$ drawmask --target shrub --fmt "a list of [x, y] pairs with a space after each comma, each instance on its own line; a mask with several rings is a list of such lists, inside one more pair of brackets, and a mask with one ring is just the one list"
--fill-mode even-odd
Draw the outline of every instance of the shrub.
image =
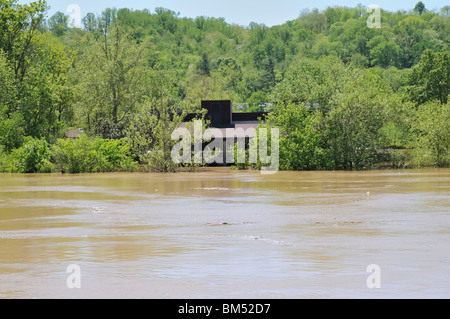
[[10, 166], [8, 170], [12, 172], [23, 173], [48, 173], [54, 171], [54, 166], [50, 161], [51, 155], [48, 143], [44, 140], [37, 139], [29, 136], [24, 139], [22, 147], [13, 150], [10, 155]]
[[132, 170], [136, 168], [137, 164], [130, 153], [130, 147], [122, 140], [112, 140], [102, 139], [98, 137], [92, 139], [86, 135], [82, 135], [77, 139], [58, 139], [52, 150], [52, 155], [58, 170], [64, 173], [88, 173], [97, 172], [120, 171]]
[[4, 146], [5, 151], [10, 151], [15, 148], [20, 147], [23, 142], [23, 136], [24, 132], [23, 127], [23, 119], [21, 115], [17, 113], [12, 113], [7, 117], [7, 108], [0, 105], [0, 145]]
[[414, 161], [417, 166], [427, 166], [448, 167], [450, 164], [450, 102], [443, 104], [436, 101], [431, 101], [419, 106], [417, 113], [417, 117], [413, 124], [414, 133], [417, 137], [413, 144], [415, 150]]
[[10, 158], [9, 154], [5, 152], [4, 147], [3, 145], [0, 145], [0, 172], [9, 172], [10, 170]]
[[296, 105], [292, 103], [283, 104], [278, 103], [274, 112], [269, 114], [266, 118], [269, 126], [280, 128], [279, 152], [280, 160], [280, 170], [300, 170], [321, 169], [326, 165], [322, 148], [323, 138], [319, 129], [320, 121], [323, 119], [319, 111], [311, 111], [304, 105]]
[[130, 147], [124, 140], [103, 140], [97, 138], [96, 140], [98, 151], [101, 154], [103, 166], [102, 171], [115, 171], [119, 170], [124, 171], [128, 171], [136, 169], [137, 163], [133, 158], [131, 154]]
[[389, 154], [391, 165], [394, 168], [403, 168], [412, 167], [411, 159], [411, 155], [409, 151], [405, 149], [393, 149]]

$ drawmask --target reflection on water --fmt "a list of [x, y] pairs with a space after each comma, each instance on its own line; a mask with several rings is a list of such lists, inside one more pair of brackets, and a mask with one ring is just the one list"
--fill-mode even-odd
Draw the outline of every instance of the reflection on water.
[[[273, 175], [263, 175], [256, 171], [234, 171], [227, 168], [219, 168], [190, 173], [162, 174], [0, 175], [0, 298], [366, 298], [450, 298], [450, 169], [441, 169], [353, 172], [279, 172]], [[368, 289], [366, 267], [375, 263], [381, 267], [381, 289]], [[66, 267], [76, 263], [81, 269], [81, 289], [68, 289]]]

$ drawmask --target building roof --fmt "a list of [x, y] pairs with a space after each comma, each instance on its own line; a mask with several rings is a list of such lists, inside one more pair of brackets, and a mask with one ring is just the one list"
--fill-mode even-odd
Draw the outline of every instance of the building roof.
[[[231, 137], [247, 137], [251, 138], [256, 137], [256, 129], [260, 124], [259, 119], [263, 120], [267, 114], [267, 112], [232, 112], [232, 108], [231, 101], [227, 100], [221, 100], [213, 101], [207, 100], [209, 101], [202, 101], [202, 108], [208, 111], [206, 117], [211, 120], [211, 129], [219, 130], [221, 134], [224, 138]], [[196, 114], [188, 114], [185, 119], [185, 122], [189, 122], [196, 118]], [[219, 109], [215, 112], [216, 120], [213, 115], [215, 107]], [[185, 127], [184, 122], [180, 127]]]
[[67, 136], [69, 138], [74, 138], [72, 139], [78, 138], [82, 133], [83, 135], [83, 130], [79, 129], [80, 130], [74, 130], [68, 131]]
[[243, 138], [247, 137], [249, 138], [253, 138], [257, 136], [256, 133], [256, 129], [259, 125], [259, 122], [254, 123], [235, 123], [234, 128], [210, 128], [214, 130], [219, 130], [224, 138], [230, 137]]

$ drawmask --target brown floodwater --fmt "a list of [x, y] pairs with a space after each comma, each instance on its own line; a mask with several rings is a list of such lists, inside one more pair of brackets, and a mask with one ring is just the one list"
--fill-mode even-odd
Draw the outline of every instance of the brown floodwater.
[[[196, 172], [169, 174], [124, 173], [65, 175], [58, 174], [30, 175], [0, 174], [0, 298], [450, 298], [450, 169], [396, 170], [353, 172], [281, 172], [265, 176], [256, 171], [237, 171], [226, 168], [212, 168]], [[67, 266], [79, 265], [81, 288], [69, 288]], [[379, 288], [369, 288], [367, 267], [373, 264], [379, 265], [377, 276]]]

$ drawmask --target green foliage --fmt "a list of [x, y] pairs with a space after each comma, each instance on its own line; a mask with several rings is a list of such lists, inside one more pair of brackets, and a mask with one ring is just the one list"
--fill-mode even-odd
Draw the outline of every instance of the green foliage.
[[8, 92], [0, 103], [7, 107], [7, 114], [20, 113], [24, 120], [24, 134], [39, 137], [49, 137], [52, 133], [56, 135], [63, 126], [63, 115], [70, 106], [67, 91], [71, 90], [67, 84], [68, 80], [68, 71], [73, 60], [65, 46], [57, 41], [48, 33], [41, 33], [44, 16], [47, 9], [46, 2], [41, 0], [27, 4], [16, 4], [17, 1], [1, 0], [0, 5], [0, 73], [7, 74], [6, 80], [0, 80], [6, 87]]
[[198, 66], [198, 69], [204, 73], [205, 75], [209, 76], [210, 74], [210, 65], [207, 54], [205, 53], [202, 54], [202, 59]]
[[[318, 61], [303, 60], [299, 65], [288, 70], [284, 81], [275, 87], [272, 99], [276, 101], [285, 101], [276, 105], [273, 113], [269, 115], [270, 122], [281, 129], [280, 167], [286, 169], [321, 169], [326, 168], [345, 169], [373, 167], [381, 160], [380, 149], [392, 147], [404, 147], [410, 144], [413, 139], [411, 127], [415, 112], [411, 105], [392, 92], [392, 88], [377, 73], [350, 68], [346, 68], [335, 58], [325, 58]], [[450, 135], [445, 124], [441, 124], [433, 128], [430, 123], [446, 123], [448, 116], [442, 113], [437, 113], [428, 107], [423, 110], [419, 110], [419, 119], [415, 125], [420, 124], [418, 143], [433, 160], [433, 165], [448, 165], [448, 154], [446, 140]], [[398, 166], [404, 166], [410, 154], [404, 152], [396, 151], [391, 159]], [[432, 121], [423, 115], [434, 116]], [[442, 78], [440, 84], [446, 78], [441, 72]], [[433, 92], [426, 87], [425, 92]], [[430, 125], [424, 127], [426, 122]]]
[[383, 109], [383, 102], [374, 95], [365, 93], [361, 88], [356, 88], [355, 93], [346, 92], [344, 96], [340, 97], [338, 106], [330, 110], [325, 119], [326, 123], [325, 129], [327, 138], [326, 143], [332, 151], [331, 158], [328, 159], [333, 162], [334, 168], [341, 169], [352, 169], [371, 168], [377, 161], [377, 150], [381, 147], [380, 143], [380, 130], [383, 125], [385, 118], [385, 112]]
[[275, 87], [272, 93], [272, 100], [274, 101], [287, 103], [291, 102], [296, 103], [303, 103], [309, 106], [325, 111], [329, 109], [332, 102], [331, 98], [341, 84], [337, 77], [345, 73], [345, 67], [338, 57], [324, 57], [317, 60], [305, 59], [300, 60], [298, 64], [288, 69], [282, 82]]
[[68, 23], [69, 17], [67, 16], [63, 13], [59, 11], [58, 10], [48, 21], [49, 29], [57, 36], [59, 37], [65, 34], [68, 30]]
[[424, 3], [421, 1], [420, 1], [415, 5], [414, 10], [414, 11], [418, 13], [418, 14], [422, 14], [427, 11], [426, 10]]
[[413, 167], [412, 160], [412, 156], [410, 151], [405, 149], [394, 149], [390, 151], [389, 156], [389, 163], [392, 168], [406, 168]]
[[408, 85], [407, 89], [410, 99], [420, 104], [436, 99], [443, 104], [447, 103], [450, 92], [450, 52], [437, 52], [435, 53], [428, 49], [423, 55], [419, 64], [413, 67], [408, 79]]
[[253, 94], [247, 99], [247, 109], [243, 111], [248, 112], [259, 112], [268, 111], [268, 108], [266, 104], [269, 103], [269, 98], [267, 93], [262, 91], [258, 91], [258, 92], [251, 93]]
[[154, 73], [152, 79], [154, 91], [151, 96], [146, 97], [145, 101], [139, 106], [138, 110], [134, 116], [127, 131], [127, 140], [133, 152], [139, 159], [140, 163], [144, 165], [148, 170], [163, 171], [161, 172], [173, 171], [178, 165], [172, 161], [171, 155], [171, 151], [176, 142], [171, 139], [172, 132], [181, 125], [184, 118], [191, 109], [191, 105], [186, 101], [180, 101], [174, 86], [169, 76], [160, 73]]
[[274, 112], [269, 114], [267, 118], [267, 125], [279, 128], [280, 132], [280, 138], [279, 142], [280, 148], [279, 152], [280, 160], [280, 170], [301, 170], [322, 169], [327, 168], [326, 155], [327, 150], [323, 149], [323, 136], [320, 130], [323, 117], [319, 111], [315, 111], [303, 104], [286, 103], [288, 104], [279, 104], [275, 106]]
[[[0, 49], [0, 105], [7, 106], [6, 111], [12, 110], [15, 102], [14, 100], [16, 96], [17, 92], [17, 88], [14, 84], [15, 81], [14, 76], [14, 71], [10, 64], [4, 51]], [[6, 110], [1, 110], [4, 112]]]
[[[171, 146], [170, 133], [179, 126], [185, 114], [199, 108], [201, 99], [231, 99], [234, 105], [244, 105], [243, 111], [260, 111], [273, 104], [269, 121], [281, 128], [280, 164], [283, 169], [346, 169], [373, 167], [385, 159], [397, 167], [415, 165], [449, 165], [446, 156], [447, 127], [439, 121], [446, 117], [450, 84], [450, 11], [447, 5], [438, 11], [427, 10], [421, 1], [411, 11], [382, 12], [382, 28], [372, 29], [367, 26], [368, 13], [364, 6], [304, 10], [297, 19], [272, 27], [252, 22], [247, 26], [229, 24], [222, 18], [209, 17], [185, 18], [165, 7], [153, 10], [106, 9], [100, 14], [89, 13], [82, 19], [83, 29], [68, 28], [67, 17], [61, 11], [44, 21], [49, 6], [43, 0], [22, 4], [15, 0], [0, 0], [0, 150], [0, 171], [52, 171], [50, 160], [59, 170], [70, 172], [121, 170], [134, 168], [125, 146], [149, 170], [171, 171], [176, 167], [169, 159]], [[81, 127], [90, 136], [101, 136], [93, 139], [61, 140], [68, 127]], [[55, 156], [49, 160], [42, 144], [45, 139]], [[434, 121], [439, 124], [437, 131], [430, 125]], [[19, 154], [28, 160], [18, 161]]]
[[[273, 113], [268, 116], [274, 126], [280, 126], [281, 134], [280, 145], [280, 167], [291, 169], [347, 169], [372, 167], [377, 161], [377, 150], [382, 146], [381, 141], [382, 137], [381, 130], [387, 117], [387, 107], [390, 96], [390, 88], [379, 76], [371, 72], [357, 68], [347, 67], [337, 59], [329, 57], [314, 61], [303, 61], [297, 66], [288, 71], [284, 81], [275, 88], [273, 99], [285, 102], [276, 104]], [[283, 164], [286, 160], [294, 163]]]
[[44, 18], [45, 12], [48, 8], [45, 1], [40, 0], [26, 4], [18, 4], [16, 0], [0, 0], [0, 48], [6, 53], [9, 60], [14, 61], [16, 73], [23, 74], [26, 68], [28, 54], [30, 54], [33, 48], [31, 44], [33, 38], [38, 34], [37, 30]]
[[10, 170], [11, 172], [24, 173], [49, 173], [53, 171], [54, 167], [50, 160], [51, 155], [48, 143], [44, 140], [40, 140], [32, 137], [25, 137], [23, 145], [19, 148], [13, 150], [10, 156], [11, 165]]
[[391, 41], [385, 41], [378, 44], [371, 49], [370, 50], [370, 58], [372, 61], [372, 65], [376, 66], [377, 65], [383, 67], [396, 66], [400, 66], [401, 50], [400, 46], [395, 43]]
[[[428, 48], [436, 52], [448, 48], [448, 19], [444, 16], [429, 12], [420, 16], [405, 11], [391, 12], [383, 11], [383, 26], [380, 30], [368, 29], [366, 22], [368, 15], [365, 7], [360, 5], [354, 8], [342, 7], [330, 7], [321, 12], [316, 9], [303, 11], [299, 18], [279, 26], [268, 27], [263, 24], [251, 23], [247, 28], [228, 24], [222, 19], [199, 17], [194, 19], [180, 18], [174, 11], [158, 9], [154, 12], [124, 9], [118, 11], [117, 18], [123, 25], [133, 27], [137, 38], [141, 40], [149, 38], [154, 46], [150, 63], [166, 70], [175, 70], [179, 73], [181, 85], [186, 92], [198, 83], [211, 86], [210, 82], [219, 82], [209, 79], [216, 66], [214, 60], [231, 58], [241, 67], [245, 89], [236, 91], [233, 86], [220, 89], [227, 92], [217, 95], [233, 97], [238, 102], [244, 102], [254, 92], [263, 91], [269, 93], [276, 83], [280, 81], [288, 65], [304, 57], [311, 58], [333, 55], [346, 62], [357, 59], [359, 64], [372, 66], [408, 68], [417, 62], [424, 50]], [[190, 77], [189, 65], [195, 65], [201, 74], [195, 77]], [[376, 43], [372, 41], [373, 37], [380, 39]], [[428, 22], [433, 19], [433, 24]]]
[[10, 157], [8, 153], [6, 151], [5, 153], [4, 146], [2, 145], [0, 145], [0, 173], [7, 172], [11, 171], [10, 170]]
[[137, 164], [130, 152], [130, 147], [122, 140], [108, 140], [97, 137], [91, 138], [84, 134], [77, 139], [58, 139], [52, 148], [51, 153], [58, 171], [65, 173], [83, 173], [100, 172], [123, 171], [133, 170], [137, 168]]
[[424, 104], [419, 107], [416, 120], [413, 124], [413, 128], [416, 132], [417, 139], [414, 144], [417, 155], [417, 164], [424, 166], [431, 165], [440, 167], [444, 167], [450, 165], [450, 101], [443, 105], [437, 101], [431, 101]]
[[6, 151], [10, 151], [22, 145], [24, 132], [23, 128], [24, 124], [23, 119], [21, 115], [17, 113], [11, 113], [8, 117], [6, 107], [0, 107], [0, 145], [2, 145]]
[[[266, 169], [270, 170], [273, 169], [277, 170], [280, 169], [290, 169], [285, 166], [281, 168], [279, 162], [281, 156], [280, 147], [281, 140], [278, 133], [273, 131], [271, 125], [266, 123], [261, 123], [261, 125], [256, 128], [256, 137], [248, 138], [246, 146], [245, 143], [244, 138], [238, 138], [236, 142], [227, 151], [234, 155], [234, 163], [231, 167], [234, 169], [259, 169], [257, 170]], [[274, 136], [278, 138], [278, 142], [273, 140]], [[281, 157], [285, 161], [288, 157]], [[287, 149], [282, 146], [283, 151]], [[284, 146], [287, 144], [281, 144]]]
[[148, 43], [137, 44], [130, 33], [116, 24], [111, 26], [108, 21], [114, 19], [105, 14], [104, 19], [99, 19], [98, 24], [103, 27], [94, 33], [94, 40], [88, 48], [81, 68], [80, 85], [80, 100], [79, 108], [80, 116], [85, 120], [83, 124], [88, 130], [92, 129], [95, 134], [99, 134], [104, 138], [120, 138], [124, 136], [124, 129], [137, 105], [142, 99], [146, 89], [145, 83], [147, 70], [144, 66], [144, 52], [148, 47]]

